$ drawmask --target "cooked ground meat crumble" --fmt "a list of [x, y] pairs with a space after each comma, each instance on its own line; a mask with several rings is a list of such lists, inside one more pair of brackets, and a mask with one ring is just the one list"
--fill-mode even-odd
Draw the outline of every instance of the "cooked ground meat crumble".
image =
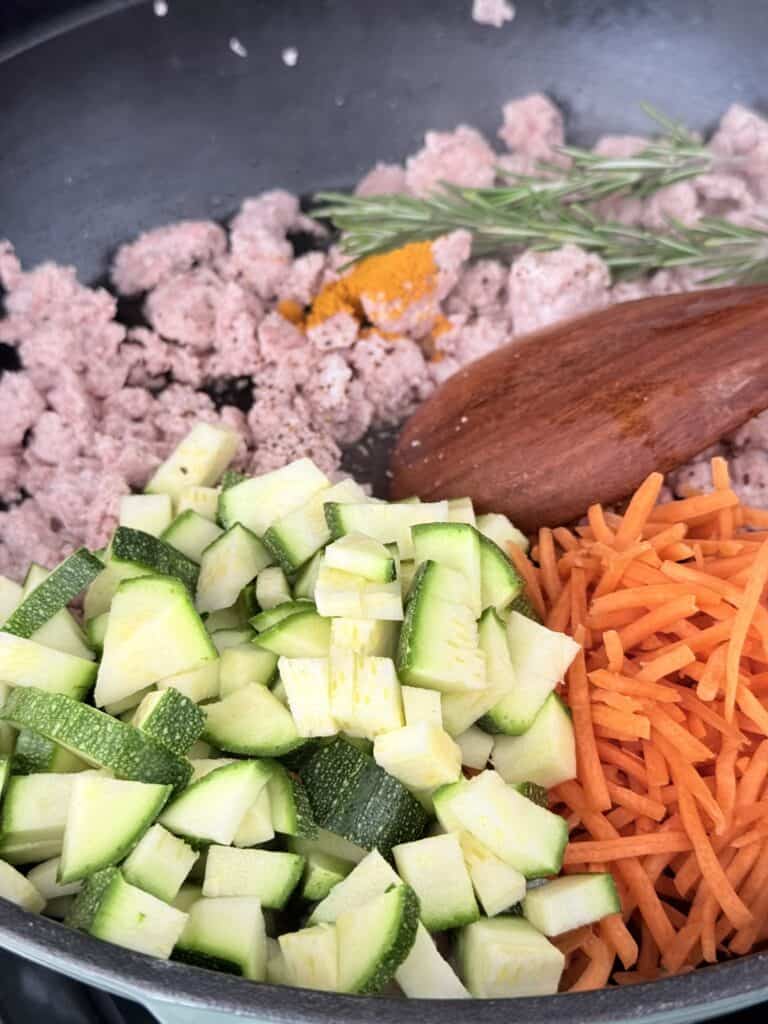
[[[694, 272], [665, 270], [640, 281], [614, 285], [602, 260], [571, 245], [550, 253], [523, 252], [510, 262], [470, 259], [467, 233], [457, 231], [434, 244], [440, 285], [419, 307], [394, 317], [386, 303], [366, 303], [367, 326], [344, 311], [304, 330], [288, 312], [309, 306], [323, 287], [337, 280], [344, 260], [333, 246], [296, 256], [291, 238], [297, 231], [323, 241], [324, 229], [302, 213], [297, 198], [281, 190], [246, 199], [227, 229], [209, 221], [187, 221], [151, 230], [118, 250], [110, 273], [115, 292], [79, 283], [74, 268], [48, 263], [24, 272], [9, 242], [0, 242], [0, 285], [5, 293], [5, 317], [0, 320], [0, 343], [16, 349], [21, 368], [1, 375], [0, 498], [0, 572], [18, 576], [31, 558], [51, 566], [73, 545], [101, 546], [115, 525], [119, 495], [140, 487], [196, 420], [230, 425], [243, 439], [236, 466], [250, 472], [263, 472], [305, 453], [332, 475], [339, 470], [343, 448], [360, 442], [369, 429], [397, 424], [459, 367], [517, 336], [556, 320], [618, 301], [698, 287]], [[559, 158], [553, 147], [563, 142], [563, 116], [545, 96], [533, 95], [506, 103], [499, 135], [508, 152], [500, 156], [477, 130], [462, 124], [452, 132], [427, 132], [425, 146], [402, 165], [378, 164], [357, 185], [359, 194], [394, 192], [424, 194], [444, 180], [471, 186], [492, 185], [497, 164], [528, 172], [538, 160]], [[646, 200], [605, 199], [604, 215], [656, 228], [671, 214], [691, 224], [706, 213], [747, 223], [763, 214], [768, 190], [768, 122], [737, 104], [727, 111], [710, 143], [715, 151], [740, 157], [740, 174], [709, 174], [667, 188]], [[715, 449], [730, 454], [735, 487], [748, 503], [765, 504], [768, 488], [768, 412], [750, 422]], [[710, 451], [670, 476], [669, 487], [679, 495], [708, 481]], [[126, 326], [117, 318], [117, 295], [142, 301], [145, 326]], [[645, 139], [610, 135], [597, 142], [597, 151], [619, 155], [637, 152]], [[425, 342], [425, 330], [439, 321], [443, 328]]]

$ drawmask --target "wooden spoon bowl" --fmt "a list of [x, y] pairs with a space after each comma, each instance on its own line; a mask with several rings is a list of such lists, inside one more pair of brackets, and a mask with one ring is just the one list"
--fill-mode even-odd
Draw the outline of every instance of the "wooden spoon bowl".
[[392, 498], [416, 494], [424, 499], [470, 495], [479, 511], [505, 512], [523, 530], [572, 521], [594, 502], [613, 503], [626, 496], [653, 470], [671, 471], [768, 406], [768, 286], [715, 289], [656, 297], [617, 305], [553, 326], [505, 346], [459, 371], [442, 385], [405, 424], [392, 457]]

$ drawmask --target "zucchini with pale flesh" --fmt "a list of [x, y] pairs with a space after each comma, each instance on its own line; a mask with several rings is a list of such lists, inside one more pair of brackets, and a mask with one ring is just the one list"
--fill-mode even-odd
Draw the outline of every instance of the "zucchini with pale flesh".
[[309, 861], [313, 853], [317, 852], [329, 855], [333, 859], [349, 864], [352, 868], [368, 855], [368, 851], [363, 848], [336, 834], [320, 828], [314, 838], [308, 838], [297, 836], [291, 836], [287, 841], [288, 848], [295, 852], [303, 854]]
[[129, 570], [132, 576], [136, 570], [144, 574], [169, 576], [179, 580], [191, 594], [195, 593], [199, 572], [199, 566], [185, 555], [164, 541], [142, 531], [121, 526], [117, 528], [110, 545], [109, 563], [121, 570]]
[[494, 737], [491, 759], [496, 770], [508, 783], [520, 783], [530, 781], [546, 788], [550, 788], [575, 777], [577, 769], [574, 731], [570, 713], [557, 695], [552, 692], [546, 700], [528, 730], [520, 736], [498, 735]]
[[15, 868], [4, 860], [0, 860], [0, 897], [13, 903], [25, 910], [35, 913], [40, 913], [44, 909], [46, 901], [39, 891], [31, 881]]
[[400, 965], [406, 960], [415, 942], [419, 919], [419, 901], [412, 889], [406, 885], [400, 884], [367, 903], [339, 915], [336, 922], [336, 930], [338, 945], [338, 987], [341, 992], [366, 994], [378, 992], [391, 981]]
[[176, 500], [188, 486], [211, 486], [216, 483], [235, 455], [239, 442], [238, 435], [228, 429], [198, 422], [156, 471], [145, 488], [146, 492], [170, 494]]
[[470, 994], [461, 982], [452, 967], [441, 955], [434, 941], [425, 927], [420, 923], [417, 928], [414, 944], [408, 956], [395, 973], [395, 980], [405, 995], [410, 998], [433, 999], [471, 999]]
[[525, 552], [529, 550], [530, 545], [527, 537], [505, 515], [497, 513], [485, 513], [477, 517], [476, 524], [478, 530], [491, 540], [505, 552], [511, 543]]
[[263, 610], [268, 610], [286, 602], [290, 602], [292, 598], [291, 590], [283, 570], [278, 564], [263, 569], [258, 573], [255, 583], [255, 597], [258, 604]]
[[483, 919], [465, 927], [459, 935], [458, 958], [463, 979], [469, 990], [477, 998], [492, 999], [556, 994], [565, 963], [565, 956], [538, 931], [522, 918], [517, 916], [501, 916], [490, 919]]
[[505, 552], [493, 540], [479, 533], [481, 568], [481, 604], [483, 609], [493, 608], [500, 614], [506, 615], [511, 605], [523, 593], [524, 581]]
[[36, 865], [27, 872], [27, 877], [43, 897], [47, 901], [75, 895], [81, 891], [83, 883], [79, 880], [67, 883], [59, 882], [59, 875], [60, 857], [56, 857]]
[[463, 733], [454, 738], [461, 751], [462, 757], [462, 765], [479, 770], [486, 769], [494, 743], [494, 738], [473, 725]]
[[77, 700], [82, 699], [93, 685], [97, 675], [97, 666], [91, 661], [44, 646], [35, 641], [0, 631], [0, 679], [14, 688], [35, 688], [67, 696]]
[[271, 803], [267, 784], [261, 791], [255, 801], [249, 808], [239, 825], [232, 843], [235, 847], [252, 847], [271, 841], [275, 836], [275, 831], [273, 825]]
[[119, 586], [112, 603], [94, 695], [95, 703], [100, 706], [113, 703], [158, 681], [199, 666], [202, 662], [215, 659], [217, 652], [182, 582], [167, 576], [145, 576], [124, 581]]
[[169, 494], [132, 494], [121, 496], [119, 508], [119, 525], [142, 531], [159, 538], [170, 525], [173, 517], [173, 502]]
[[205, 739], [221, 750], [238, 754], [271, 757], [281, 756], [298, 747], [304, 742], [289, 711], [272, 693], [267, 687], [259, 684], [250, 684], [231, 693], [221, 700], [206, 705]]
[[340, 883], [350, 872], [354, 865], [350, 862], [317, 849], [308, 852], [306, 856], [304, 872], [301, 889], [302, 898], [311, 902], [318, 902], [324, 899], [336, 885]]
[[96, 652], [100, 654], [103, 648], [103, 642], [108, 622], [109, 612], [105, 611], [87, 621], [85, 625], [85, 634], [88, 645]]
[[174, 951], [174, 958], [193, 965], [237, 975], [253, 981], [263, 981], [266, 977], [267, 943], [264, 916], [258, 899], [221, 897], [213, 899], [201, 898], [190, 906], [188, 920]]
[[349, 736], [373, 739], [381, 733], [400, 728], [404, 720], [399, 682], [391, 659], [359, 655], [347, 650], [335, 650], [330, 655], [330, 707], [333, 718], [337, 724], [337, 731], [343, 731]]
[[27, 595], [4, 622], [2, 626], [2, 631], [24, 638], [30, 638], [89, 585], [104, 569], [103, 563], [85, 548], [80, 548], [69, 556]]
[[349, 617], [334, 617], [331, 622], [331, 636], [330, 645], [332, 650], [337, 649], [350, 650], [358, 654], [384, 657], [394, 657], [399, 629], [397, 621], [390, 621]]
[[161, 691], [169, 688], [173, 688], [196, 704], [217, 698], [220, 694], [220, 659], [215, 658], [202, 662], [197, 666], [186, 671], [158, 680], [156, 686]]
[[610, 873], [592, 873], [563, 876], [528, 890], [522, 902], [523, 915], [538, 931], [547, 936], [554, 936], [591, 924], [609, 915], [621, 913], [621, 904], [613, 877]]
[[106, 867], [119, 863], [133, 848], [161, 811], [172, 791], [172, 786], [108, 778], [96, 773], [88, 772], [75, 775], [70, 799], [59, 870], [59, 880], [64, 883], [83, 879]]
[[224, 531], [215, 523], [189, 508], [177, 516], [169, 525], [160, 536], [163, 541], [179, 551], [189, 559], [197, 564], [201, 562], [204, 551], [222, 535]]
[[412, 532], [415, 564], [418, 566], [428, 561], [432, 561], [461, 573], [465, 581], [464, 599], [472, 611], [474, 618], [478, 618], [482, 612], [481, 589], [481, 536], [473, 526], [459, 522], [446, 522], [444, 523], [424, 523], [414, 526]]
[[[46, 647], [89, 660], [94, 660], [94, 649], [89, 640], [86, 633], [74, 616], [66, 607], [62, 607], [35, 630], [29, 638]], [[32, 563], [26, 575], [19, 605], [34, 605], [38, 595], [34, 593], [41, 585], [46, 583], [51, 574], [47, 569], [36, 563]], [[93, 585], [104, 575], [103, 570], [95, 579]]]
[[177, 755], [185, 755], [202, 734], [206, 719], [206, 712], [172, 686], [165, 689], [150, 693], [144, 697], [135, 714], [132, 723], [137, 728]]
[[248, 627], [238, 627], [236, 628], [221, 628], [211, 633], [211, 640], [218, 654], [221, 655], [226, 650], [232, 647], [238, 646], [251, 642], [254, 638], [252, 630]]
[[92, 707], [78, 702], [60, 694], [53, 694], [31, 688], [18, 688], [12, 692], [0, 711], [0, 719], [9, 722], [19, 728], [29, 728], [58, 743], [90, 764], [112, 770], [117, 777], [152, 783], [170, 784], [176, 788], [184, 787], [191, 773], [190, 764], [138, 730]]
[[355, 575], [372, 582], [386, 583], [394, 581], [397, 577], [396, 562], [387, 547], [380, 542], [363, 534], [350, 533], [329, 544], [325, 551], [325, 564], [331, 568]]
[[332, 924], [322, 923], [293, 932], [280, 935], [278, 940], [284, 963], [287, 984], [319, 991], [337, 991], [339, 984], [339, 960], [336, 927]]
[[294, 600], [289, 600], [281, 603], [270, 609], [266, 609], [249, 618], [250, 625], [259, 633], [263, 633], [283, 620], [293, 615], [303, 612], [316, 611], [314, 602], [305, 598]]
[[320, 567], [323, 562], [323, 552], [321, 548], [299, 569], [294, 578], [292, 590], [295, 599], [314, 599], [314, 593], [316, 582]]
[[273, 682], [276, 676], [278, 660], [278, 656], [269, 651], [260, 648], [250, 642], [225, 648], [221, 654], [219, 672], [219, 695], [223, 698], [247, 685], [256, 684], [267, 686]]
[[314, 595], [318, 611], [325, 616], [376, 619], [400, 622], [403, 618], [403, 608], [401, 588], [398, 580], [387, 582], [372, 582], [364, 577], [334, 568], [324, 563], [320, 567], [315, 585]]
[[140, 952], [164, 959], [168, 959], [187, 922], [186, 914], [127, 882], [118, 868], [108, 867], [91, 876], [76, 899], [65, 921], [70, 926], [87, 932], [94, 937]]
[[0, 815], [0, 829], [3, 845], [31, 844], [56, 841], [60, 843], [63, 839], [75, 780], [79, 776], [69, 773], [44, 773], [11, 777], [6, 787]]
[[264, 761], [269, 771], [269, 780], [267, 786], [270, 803], [272, 823], [276, 832], [289, 836], [313, 839], [318, 836], [318, 829], [307, 793], [298, 775], [289, 771], [277, 761]]
[[448, 522], [465, 523], [471, 526], [476, 526], [476, 517], [473, 504], [472, 499], [468, 497], [462, 497], [458, 498], [448, 499]]
[[146, 831], [122, 865], [123, 875], [128, 882], [169, 903], [174, 901], [199, 856], [193, 848], [158, 824], [154, 824]]
[[243, 588], [256, 577], [259, 572], [271, 563], [271, 556], [257, 536], [239, 523], [235, 523], [224, 533], [213, 541], [202, 553], [197, 591], [196, 605], [200, 612], [210, 612], [230, 607], [234, 604]]
[[204, 518], [212, 522], [216, 521], [218, 508], [219, 488], [192, 484], [184, 487], [178, 494], [174, 502], [175, 512], [178, 517], [188, 510], [193, 511]]
[[331, 736], [339, 732], [339, 727], [331, 712], [331, 700], [329, 658], [280, 658], [278, 664], [279, 673], [287, 695], [288, 705], [298, 733], [302, 737]]
[[314, 908], [309, 918], [309, 924], [324, 922], [335, 922], [341, 914], [363, 905], [385, 892], [394, 885], [400, 884], [401, 880], [396, 872], [377, 850], [373, 850], [354, 867], [345, 879], [333, 888], [326, 898]]
[[258, 646], [275, 654], [290, 658], [321, 657], [327, 656], [330, 648], [330, 619], [323, 617], [311, 608], [288, 615], [259, 633], [253, 642]]
[[525, 896], [527, 889], [525, 876], [499, 858], [470, 833], [462, 831], [457, 833], [466, 865], [477, 897], [486, 915], [492, 917], [518, 904]]
[[458, 780], [461, 773], [461, 749], [441, 727], [426, 722], [422, 722], [377, 736], [374, 743], [374, 759], [389, 774], [411, 789], [420, 790], [431, 790]]
[[219, 500], [219, 518], [226, 529], [238, 522], [261, 538], [273, 523], [304, 505], [320, 490], [329, 486], [329, 479], [307, 458], [301, 458], [282, 467], [254, 478], [248, 478], [223, 491]]
[[419, 899], [421, 920], [430, 933], [459, 927], [477, 920], [481, 916], [458, 838], [454, 834], [448, 833], [395, 846], [392, 851], [399, 876], [414, 890]]
[[443, 723], [441, 703], [441, 694], [437, 691], [429, 689], [411, 686], [403, 686], [401, 690], [405, 722], [406, 725], [414, 725], [424, 722], [441, 727]]
[[22, 586], [18, 583], [4, 575], [0, 575], [0, 625], [2, 625], [22, 600]]
[[253, 805], [269, 778], [269, 770], [258, 761], [235, 761], [215, 768], [191, 784], [166, 807], [158, 822], [173, 833], [196, 843], [215, 843], [226, 845], [232, 843], [239, 827], [249, 809]]
[[203, 886], [203, 897], [238, 896], [258, 897], [263, 907], [282, 910], [302, 877], [305, 863], [303, 856], [294, 853], [269, 850], [243, 849], [213, 845], [208, 849]]
[[428, 503], [326, 503], [325, 514], [332, 538], [337, 539], [349, 533], [361, 533], [374, 538], [384, 544], [397, 543], [400, 557], [404, 559], [413, 559], [413, 547], [411, 528], [420, 523], [445, 522], [448, 518], [448, 501], [439, 501]]

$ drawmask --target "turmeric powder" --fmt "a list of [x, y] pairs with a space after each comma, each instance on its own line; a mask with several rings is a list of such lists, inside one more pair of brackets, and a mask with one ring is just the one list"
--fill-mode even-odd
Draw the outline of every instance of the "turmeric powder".
[[352, 270], [337, 281], [325, 286], [315, 299], [306, 322], [307, 327], [316, 326], [339, 312], [347, 312], [360, 322], [364, 322], [363, 296], [390, 306], [393, 315], [399, 315], [416, 300], [429, 295], [436, 289], [438, 268], [429, 241], [411, 243], [397, 250], [369, 257], [359, 262]]

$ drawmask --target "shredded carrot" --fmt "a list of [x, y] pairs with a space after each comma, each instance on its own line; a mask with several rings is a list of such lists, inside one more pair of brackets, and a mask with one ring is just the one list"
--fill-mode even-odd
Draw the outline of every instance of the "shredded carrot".
[[760, 548], [750, 570], [748, 583], [745, 589], [743, 601], [736, 613], [728, 645], [726, 664], [725, 713], [728, 720], [732, 720], [737, 696], [739, 665], [750, 624], [768, 578], [768, 539]]
[[678, 619], [685, 619], [693, 615], [697, 610], [696, 599], [692, 594], [674, 599], [647, 613], [621, 629], [619, 633], [625, 652], [635, 646], [642, 640], [672, 624]]
[[564, 864], [600, 861], [610, 861], [641, 857], [661, 853], [668, 854], [688, 851], [692, 849], [691, 840], [685, 832], [681, 830], [674, 832], [659, 832], [633, 836], [620, 837], [615, 840], [572, 842], [566, 849]]
[[650, 517], [654, 522], [675, 523], [685, 521], [698, 520], [718, 512], [724, 508], [735, 506], [739, 504], [737, 495], [731, 490], [725, 490], [707, 494], [697, 495], [693, 497], [656, 506]]
[[638, 675], [638, 679], [656, 682], [664, 677], [684, 668], [696, 660], [695, 655], [687, 645], [683, 644], [679, 647], [667, 652], [650, 662], [642, 662], [642, 668]]
[[651, 473], [635, 492], [629, 503], [621, 523], [616, 532], [615, 539], [615, 546], [617, 550], [623, 550], [639, 539], [658, 498], [663, 482], [663, 476], [659, 473]]
[[596, 504], [589, 507], [587, 514], [589, 523], [593, 533], [594, 539], [610, 547], [614, 547], [615, 535], [605, 520], [604, 513], [601, 505]]
[[670, 687], [663, 684], [648, 682], [640, 677], [630, 678], [614, 672], [599, 669], [589, 673], [589, 677], [594, 686], [636, 697], [655, 700], [665, 703], [678, 703], [681, 699], [678, 693]]
[[547, 611], [538, 578], [537, 571], [520, 547], [513, 543], [509, 543], [506, 548], [506, 552], [515, 567], [523, 578], [528, 596], [537, 612], [543, 619], [546, 615]]

